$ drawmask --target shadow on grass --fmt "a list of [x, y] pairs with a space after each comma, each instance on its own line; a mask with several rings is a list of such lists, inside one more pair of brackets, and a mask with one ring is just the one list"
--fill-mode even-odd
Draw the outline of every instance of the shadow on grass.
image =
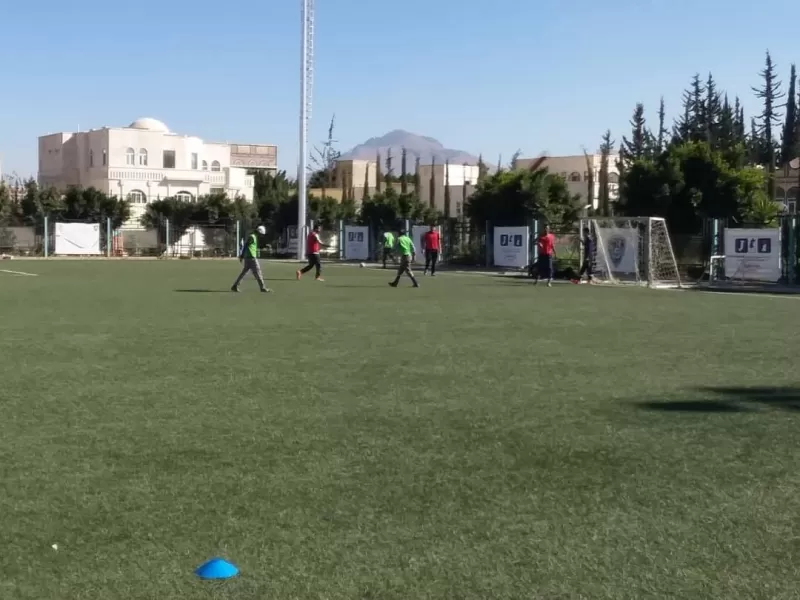
[[230, 289], [178, 289], [174, 292], [181, 293], [227, 293], [229, 294], [234, 293]]
[[690, 291], [710, 293], [719, 293], [745, 295], [784, 295], [791, 296], [800, 294], [800, 287], [793, 287], [777, 285], [746, 285], [734, 286], [721, 285], [715, 286], [700, 286], [688, 288]]
[[754, 412], [758, 410], [757, 404], [794, 412], [800, 412], [800, 388], [792, 387], [704, 387], [697, 390], [705, 396], [712, 395], [718, 396], [716, 398], [688, 401], [648, 402], [637, 403], [638, 407], [647, 410], [663, 412], [741, 413]]

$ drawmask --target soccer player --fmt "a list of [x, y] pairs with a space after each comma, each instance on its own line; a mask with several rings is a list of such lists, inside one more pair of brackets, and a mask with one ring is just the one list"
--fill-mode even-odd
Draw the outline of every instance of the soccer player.
[[583, 249], [583, 257], [582, 264], [578, 278], [574, 282], [578, 284], [581, 283], [584, 274], [586, 272], [589, 284], [593, 283], [593, 265], [595, 249], [595, 244], [588, 227], [583, 229], [583, 237], [582, 241]]
[[534, 284], [538, 284], [540, 278], [546, 275], [548, 282], [548, 287], [552, 287], [554, 271], [555, 243], [555, 237], [550, 231], [549, 225], [546, 225], [537, 241], [538, 255], [538, 268]]
[[301, 276], [314, 268], [316, 269], [315, 276], [315, 281], [323, 282], [324, 280], [321, 275], [322, 267], [320, 257], [320, 251], [322, 247], [330, 247], [322, 242], [319, 235], [321, 229], [319, 224], [315, 224], [312, 231], [307, 237], [306, 248], [308, 262], [307, 266], [300, 270], [296, 271], [296, 277], [298, 281], [303, 277]]
[[429, 268], [431, 272], [431, 276], [435, 276], [436, 268], [438, 262], [440, 249], [440, 235], [435, 226], [431, 225], [429, 230], [423, 237], [423, 248], [425, 255], [425, 266], [423, 274], [426, 276]]
[[261, 292], [267, 293], [271, 291], [265, 285], [260, 265], [257, 258], [258, 246], [258, 235], [264, 236], [266, 232], [264, 226], [258, 226], [255, 231], [251, 232], [243, 245], [239, 254], [239, 259], [243, 264], [242, 270], [232, 287], [230, 291], [239, 292], [239, 285], [248, 272], [252, 272], [259, 285]]
[[412, 240], [405, 230], [401, 230], [400, 235], [397, 240], [397, 244], [400, 254], [400, 264], [398, 268], [396, 277], [394, 281], [389, 283], [390, 286], [397, 287], [399, 283], [400, 278], [403, 274], [407, 274], [413, 283], [413, 287], [417, 288], [419, 285], [411, 270], [411, 263], [415, 262], [416, 254], [416, 249]]
[[383, 267], [385, 270], [386, 268], [387, 259], [394, 259], [394, 253], [395, 239], [394, 234], [390, 231], [385, 231], [383, 235], [383, 251], [382, 255]]

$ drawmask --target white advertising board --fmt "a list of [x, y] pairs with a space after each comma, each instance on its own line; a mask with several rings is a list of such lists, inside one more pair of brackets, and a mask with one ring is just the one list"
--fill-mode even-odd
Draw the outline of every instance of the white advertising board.
[[369, 259], [369, 226], [357, 226], [345, 225], [344, 230], [344, 255], [346, 260], [355, 260], [364, 261]]
[[[430, 230], [430, 226], [418, 225], [414, 225], [412, 228], [412, 240], [415, 246], [418, 256], [424, 256], [424, 235]], [[441, 228], [436, 226], [435, 230], [441, 234]], [[442, 241], [440, 237], [440, 245]]]
[[494, 266], [525, 268], [529, 265], [529, 227], [496, 227], [494, 230]]
[[779, 229], [726, 229], [724, 236], [725, 266], [725, 274], [727, 278], [732, 279], [773, 282], [777, 282], [781, 277], [781, 242]]
[[96, 223], [92, 224], [80, 223], [57, 223], [55, 225], [55, 254], [62, 255], [78, 255], [82, 256], [91, 255], [100, 255], [100, 225]]
[[639, 247], [639, 234], [637, 229], [631, 228], [597, 227], [598, 233], [605, 250], [612, 273], [617, 274], [633, 274], [637, 272], [637, 266]]

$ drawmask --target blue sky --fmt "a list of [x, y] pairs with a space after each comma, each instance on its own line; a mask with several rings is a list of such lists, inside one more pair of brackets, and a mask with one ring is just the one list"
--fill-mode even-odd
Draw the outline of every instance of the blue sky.
[[[323, 140], [331, 114], [337, 114], [336, 136], [342, 150], [398, 127], [439, 139], [445, 146], [483, 154], [492, 162], [521, 148], [523, 155], [580, 153], [582, 145], [594, 150], [607, 127], [618, 141], [625, 132], [635, 102], [644, 102], [653, 120], [662, 93], [670, 115], [677, 111], [681, 93], [693, 73], [712, 71], [723, 88], [743, 98], [748, 115], [758, 111], [751, 90], [769, 48], [782, 76], [788, 76], [790, 62], [800, 60], [794, 5], [788, 0], [773, 0], [768, 7], [734, 0], [619, 0], [610, 4], [587, 0], [400, 0], [317, 0], [317, 61], [312, 142]], [[3, 8], [0, 50], [3, 62], [0, 102], [0, 149], [4, 170], [33, 175], [36, 168], [36, 137], [49, 132], [126, 125], [139, 116], [163, 119], [172, 130], [212, 140], [278, 144], [280, 167], [295, 172], [297, 161], [299, 73], [299, 0], [241, 0], [229, 4], [204, 0], [140, 0], [118, 4], [93, 0], [40, 0], [36, 2], [11, 2]]]

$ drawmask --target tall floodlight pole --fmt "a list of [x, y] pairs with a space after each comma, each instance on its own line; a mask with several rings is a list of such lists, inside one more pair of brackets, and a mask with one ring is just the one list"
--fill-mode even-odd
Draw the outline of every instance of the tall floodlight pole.
[[299, 124], [300, 136], [299, 143], [298, 204], [298, 235], [297, 258], [304, 259], [305, 243], [304, 235], [307, 216], [306, 206], [307, 198], [308, 127], [311, 116], [314, 63], [314, 0], [301, 0], [301, 77], [300, 120]]

